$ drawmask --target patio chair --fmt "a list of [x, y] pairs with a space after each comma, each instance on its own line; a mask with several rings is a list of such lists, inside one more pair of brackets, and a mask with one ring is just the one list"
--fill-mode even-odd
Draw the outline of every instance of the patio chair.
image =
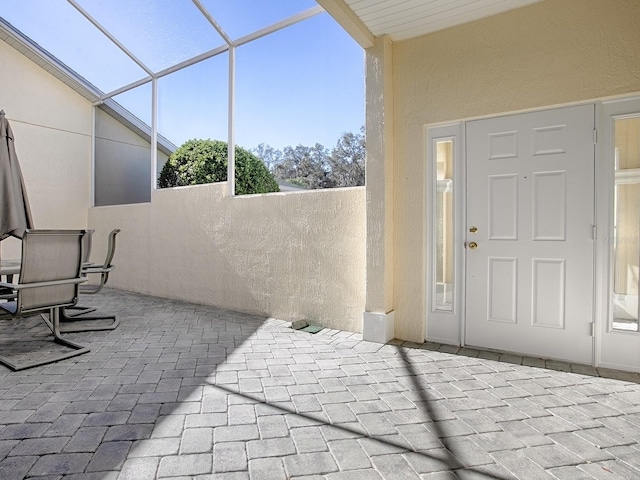
[[72, 351], [20, 364], [15, 363], [7, 357], [0, 355], [0, 362], [15, 371], [48, 364], [90, 352], [88, 348], [62, 337], [59, 327], [60, 313], [66, 307], [74, 305], [78, 299], [79, 284], [87, 280], [81, 276], [82, 258], [82, 239], [85, 234], [85, 230], [27, 230], [22, 240], [22, 255], [20, 272], [17, 283], [0, 283], [0, 287], [16, 292], [14, 298], [0, 304], [0, 319], [8, 319], [15, 320], [39, 314], [53, 334], [55, 343], [71, 348]]
[[[91, 252], [92, 248], [92, 237], [95, 230], [93, 229], [86, 230], [86, 234], [83, 238], [83, 269], [89, 266], [94, 266], [90, 261]], [[76, 305], [66, 308], [65, 313], [68, 317], [72, 317], [84, 313], [89, 313], [97, 309], [94, 307], [89, 307]], [[69, 314], [69, 310], [79, 311], [78, 312], [73, 315]]]
[[[94, 331], [113, 330], [119, 325], [119, 321], [115, 315], [104, 315], [104, 314], [92, 316], [86, 315], [95, 311], [96, 307], [82, 306], [77, 305], [63, 310], [61, 314], [61, 322], [67, 325], [61, 331], [64, 333]], [[101, 291], [104, 286], [108, 281], [109, 273], [115, 269], [115, 265], [112, 263], [115, 252], [116, 242], [116, 236], [121, 230], [115, 229], [110, 232], [108, 239], [108, 244], [106, 257], [103, 265], [97, 265], [89, 263], [89, 257], [91, 249], [91, 235], [89, 241], [85, 242], [84, 253], [84, 265], [82, 271], [82, 275], [86, 277], [89, 275], [100, 275], [100, 279], [98, 283], [94, 285], [82, 285], [80, 288], [80, 294], [95, 294]], [[92, 320], [111, 320], [111, 323], [106, 324], [102, 323], [98, 324], [78, 325], [71, 326], [71, 322], [91, 321]], [[75, 310], [73, 313], [69, 310]]]

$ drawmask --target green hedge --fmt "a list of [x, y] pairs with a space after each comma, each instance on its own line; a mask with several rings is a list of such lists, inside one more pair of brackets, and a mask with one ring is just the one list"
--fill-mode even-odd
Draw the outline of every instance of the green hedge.
[[[226, 142], [215, 140], [192, 139], [187, 141], [172, 154], [162, 169], [158, 183], [159, 188], [222, 182], [227, 180], [227, 156], [228, 146]], [[275, 179], [261, 160], [250, 152], [236, 145], [235, 150], [235, 168], [236, 172], [235, 187], [236, 194], [245, 194], [278, 192], [279, 188]]]

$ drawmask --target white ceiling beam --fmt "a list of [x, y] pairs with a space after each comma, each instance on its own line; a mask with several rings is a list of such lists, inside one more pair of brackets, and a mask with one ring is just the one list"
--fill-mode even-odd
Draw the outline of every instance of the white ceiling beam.
[[316, 0], [319, 5], [323, 7], [325, 11], [330, 14], [362, 48], [369, 48], [375, 45], [375, 37], [362, 21], [348, 6], [343, 0]]
[[74, 0], [66, 0], [71, 5], [108, 38], [122, 51], [142, 69], [149, 75], [153, 77], [153, 72], [138, 58], [126, 47], [99, 22], [95, 19]]
[[233, 44], [230, 38], [218, 23], [209, 12], [202, 4], [199, 0], [191, 0], [194, 4], [199, 10], [204, 17], [206, 18], [216, 31], [223, 39], [227, 45], [232, 46]]
[[324, 12], [323, 8], [319, 6], [315, 6], [303, 11], [299, 13], [249, 34], [239, 38], [233, 42], [234, 46], [240, 46], [263, 37], [270, 34], [315, 16]]

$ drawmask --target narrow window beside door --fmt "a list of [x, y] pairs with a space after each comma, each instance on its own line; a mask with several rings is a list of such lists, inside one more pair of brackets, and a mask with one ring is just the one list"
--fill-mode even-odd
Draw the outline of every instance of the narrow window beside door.
[[435, 278], [435, 302], [433, 302], [435, 309], [449, 311], [453, 310], [454, 264], [454, 254], [453, 233], [454, 229], [453, 194], [453, 140], [435, 140], [436, 170], [436, 192], [435, 241], [435, 266], [434, 270]]
[[613, 299], [613, 329], [639, 332], [639, 305], [638, 298], [639, 292], [640, 256], [640, 117], [617, 118], [614, 123], [615, 154], [614, 161], [615, 178], [614, 211], [614, 228]]

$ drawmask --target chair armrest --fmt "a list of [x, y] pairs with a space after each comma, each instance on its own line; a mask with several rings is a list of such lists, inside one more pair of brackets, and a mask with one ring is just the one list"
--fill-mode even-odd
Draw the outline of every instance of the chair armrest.
[[78, 284], [83, 283], [87, 281], [87, 279], [82, 277], [78, 277], [78, 278], [58, 280], [53, 281], [37, 282], [26, 284], [5, 284], [9, 287], [18, 290], [33, 288], [64, 285], [67, 284]]
[[82, 274], [101, 273], [108, 273], [112, 272], [115, 268], [115, 264], [111, 266], [106, 268], [103, 266], [89, 266], [82, 269]]
[[5, 287], [3, 288], [15, 289], [16, 287], [16, 285], [12, 283], [0, 282], [0, 288]]

